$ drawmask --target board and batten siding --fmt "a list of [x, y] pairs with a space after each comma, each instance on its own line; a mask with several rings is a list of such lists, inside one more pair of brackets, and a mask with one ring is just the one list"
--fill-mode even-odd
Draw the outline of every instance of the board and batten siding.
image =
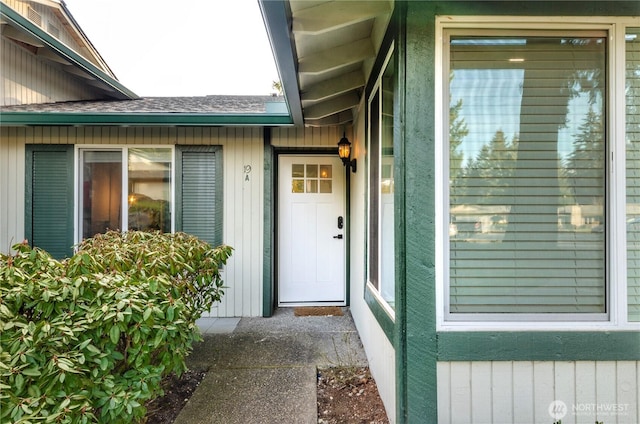
[[223, 271], [225, 293], [221, 303], [214, 306], [210, 316], [228, 317], [253, 316], [262, 316], [263, 270], [263, 205], [264, 181], [263, 175], [264, 151], [262, 128], [193, 128], [189, 127], [173, 128], [133, 127], [126, 128], [112, 127], [28, 127], [12, 128], [2, 127], [0, 134], [0, 252], [7, 253], [11, 245], [24, 239], [24, 229], [25, 143], [42, 144], [125, 145], [222, 145], [223, 164], [223, 242], [233, 247], [234, 251]]
[[62, 70], [63, 65], [39, 58], [31, 52], [2, 37], [0, 69], [1, 80], [0, 89], [0, 98], [3, 106], [26, 104], [33, 104], [92, 99], [98, 96], [97, 92], [84, 82]]
[[556, 421], [548, 411], [553, 401], [561, 401], [566, 407], [566, 414], [561, 418], [562, 424], [592, 424], [597, 421], [609, 424], [634, 424], [640, 422], [639, 398], [640, 362], [634, 361], [483, 361], [439, 362], [437, 367], [438, 385], [438, 420], [439, 424], [472, 423], [539, 423], [550, 424]]

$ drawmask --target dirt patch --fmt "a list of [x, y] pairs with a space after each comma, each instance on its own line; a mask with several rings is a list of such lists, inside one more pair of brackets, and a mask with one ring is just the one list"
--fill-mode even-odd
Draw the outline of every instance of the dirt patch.
[[[318, 370], [317, 390], [318, 424], [389, 424], [384, 406], [380, 398], [375, 380], [371, 377], [368, 367], [332, 367]], [[162, 383], [165, 395], [150, 402], [146, 405], [148, 410], [145, 423], [162, 424], [170, 424], [174, 422], [178, 415], [206, 374], [204, 370], [188, 370], [179, 378], [173, 375], [164, 379]]]
[[202, 370], [188, 370], [178, 377], [174, 374], [167, 376], [162, 382], [162, 386], [165, 393], [164, 396], [155, 399], [145, 405], [147, 408], [146, 423], [153, 424], [169, 424], [173, 423], [182, 409], [206, 375], [206, 371]]
[[385, 424], [389, 422], [374, 379], [371, 376], [368, 367], [338, 367], [334, 368], [319, 369], [318, 374], [317, 401], [318, 405], [318, 424], [340, 424], [345, 423], [356, 424]]

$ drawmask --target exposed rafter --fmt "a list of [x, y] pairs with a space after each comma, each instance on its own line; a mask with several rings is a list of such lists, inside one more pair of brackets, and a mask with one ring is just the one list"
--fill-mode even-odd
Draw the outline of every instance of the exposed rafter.
[[305, 122], [306, 125], [311, 127], [334, 126], [347, 124], [353, 121], [354, 115], [352, 110], [347, 110], [342, 112], [331, 115], [324, 118], [316, 119], [307, 119]]
[[316, 74], [327, 72], [361, 62], [366, 59], [373, 58], [375, 54], [370, 38], [365, 38], [351, 43], [328, 49], [300, 59], [299, 62], [299, 72], [303, 73]]
[[38, 56], [49, 60], [58, 63], [65, 65], [71, 65], [71, 63], [59, 55], [54, 53], [50, 50], [46, 48], [38, 48], [37, 53]]
[[303, 90], [302, 97], [303, 101], [315, 102], [339, 95], [358, 88], [363, 87], [365, 83], [362, 71], [359, 70], [323, 81]]
[[354, 107], [358, 105], [359, 101], [358, 95], [352, 92], [315, 104], [304, 109], [305, 119], [319, 119]]
[[293, 23], [293, 31], [299, 33], [318, 34], [337, 29], [374, 18], [377, 16], [390, 13], [390, 7], [389, 3], [382, 1], [365, 2], [359, 1], [352, 1], [348, 2], [335, 2], [325, 3], [302, 10], [297, 14]]
[[287, 100], [294, 111], [299, 110], [305, 126], [315, 126], [349, 125], [356, 115], [375, 56], [383, 37], [382, 31], [386, 28], [394, 8], [394, 0], [279, 0], [258, 0], [263, 13]]
[[18, 30], [12, 26], [8, 25], [2, 25], [2, 35], [6, 37], [29, 45], [37, 48], [44, 47], [44, 43], [40, 40], [35, 37], [30, 35], [27, 33]]

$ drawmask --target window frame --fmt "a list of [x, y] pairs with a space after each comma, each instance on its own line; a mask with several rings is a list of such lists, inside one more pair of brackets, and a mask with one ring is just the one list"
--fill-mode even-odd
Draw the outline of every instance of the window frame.
[[[386, 70], [395, 52], [395, 44], [392, 40], [385, 51], [384, 59], [377, 71], [376, 78], [372, 80], [371, 89], [367, 91], [366, 104], [366, 150], [368, 154], [366, 166], [366, 206], [367, 210], [366, 235], [365, 297], [371, 296], [372, 300], [378, 304], [386, 315], [395, 322], [395, 310], [382, 295], [381, 284], [381, 255], [380, 238], [382, 233], [381, 229], [380, 214], [381, 205], [380, 196], [380, 178], [382, 166], [382, 138], [383, 128], [382, 124], [383, 98], [382, 81]], [[376, 109], [378, 113], [378, 122], [377, 149], [375, 153], [377, 158], [375, 162], [378, 167], [378, 177], [374, 187], [371, 178], [371, 169], [372, 161], [370, 156], [374, 153], [371, 148], [371, 121], [372, 101], [377, 98], [379, 103]], [[371, 197], [373, 188], [378, 189], [375, 216], [376, 214], [376, 262], [377, 268], [376, 273], [377, 285], [372, 282], [371, 277], [371, 219], [373, 212], [371, 202]], [[394, 292], [396, 282], [394, 280]]]
[[[74, 243], [79, 243], [83, 240], [82, 229], [82, 223], [81, 202], [83, 201], [82, 182], [82, 153], [85, 151], [120, 151], [122, 160], [122, 205], [128, 205], [128, 171], [129, 149], [167, 149], [170, 153], [171, 162], [170, 187], [170, 210], [171, 218], [170, 233], [176, 232], [176, 217], [175, 213], [176, 191], [176, 154], [174, 145], [150, 144], [137, 144], [133, 145], [115, 144], [102, 145], [90, 144], [77, 144], [74, 150]], [[128, 225], [128, 214], [122, 211], [122, 227], [121, 231], [127, 231]]]
[[[435, 172], [436, 183], [435, 188], [436, 203], [443, 206], [436, 208], [436, 325], [438, 331], [495, 330], [499, 331], [518, 330], [627, 330], [640, 328], [640, 323], [627, 321], [626, 245], [625, 215], [626, 197], [625, 166], [613, 166], [625, 162], [624, 132], [625, 128], [625, 36], [627, 27], [636, 27], [640, 25], [640, 17], [543, 17], [485, 16], [441, 16], [436, 19], [436, 28], [435, 75]], [[449, 164], [448, 129], [449, 108], [448, 87], [449, 51], [445, 43], [445, 31], [496, 31], [513, 30], [520, 33], [539, 31], [541, 35], [553, 35], [553, 31], [607, 31], [607, 40], [605, 118], [606, 131], [605, 190], [605, 212], [606, 218], [605, 263], [606, 317], [581, 317], [577, 314], [514, 314], [501, 314], [502, 321], [487, 319], [488, 314], [453, 314], [449, 312], [449, 238], [448, 231], [449, 209], [448, 169]]]

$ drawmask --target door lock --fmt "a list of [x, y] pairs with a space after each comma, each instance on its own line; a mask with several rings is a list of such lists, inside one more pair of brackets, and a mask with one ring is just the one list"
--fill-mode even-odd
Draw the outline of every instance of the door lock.
[[343, 239], [343, 234], [339, 234], [335, 236], [332, 237], [335, 239]]
[[344, 220], [342, 216], [339, 216], [338, 218], [337, 225], [338, 229], [342, 229], [344, 225]]

